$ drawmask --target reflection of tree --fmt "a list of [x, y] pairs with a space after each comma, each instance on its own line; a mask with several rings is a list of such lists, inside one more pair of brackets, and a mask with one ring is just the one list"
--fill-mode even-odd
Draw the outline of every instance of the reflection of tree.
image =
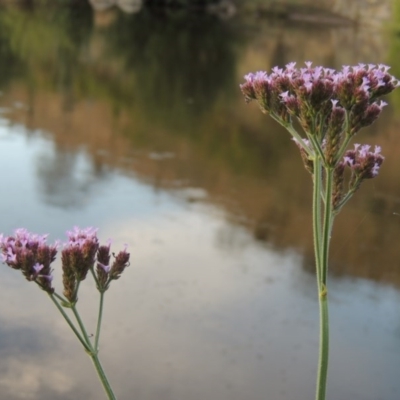
[[22, 72], [23, 65], [18, 58], [14, 52], [11, 41], [10, 41], [8, 36], [7, 27], [3, 23], [2, 19], [2, 15], [0, 12], [0, 60], [7, 60], [7, 62], [0, 62], [0, 85], [2, 89], [10, 80], [16, 76], [20, 75]]
[[[79, 53], [79, 45], [81, 47], [91, 28], [91, 16], [89, 7], [45, 7], [36, 6], [32, 5], [29, 9], [7, 8], [0, 13], [0, 43], [5, 43], [1, 47], [1, 51], [5, 52], [4, 56], [13, 63], [19, 66], [19, 70], [14, 71], [14, 76], [17, 74], [25, 80], [32, 89], [36, 86], [45, 87], [64, 87], [73, 85], [70, 79], [71, 69], [78, 65], [77, 60]], [[1, 63], [1, 69], [9, 69], [8, 62]], [[2, 80], [9, 75], [2, 73]]]
[[103, 165], [94, 166], [89, 160], [86, 155], [74, 152], [62, 151], [54, 151], [52, 154], [47, 151], [39, 158], [38, 169], [38, 174], [40, 178], [40, 187], [39, 192], [44, 198], [45, 203], [54, 206], [64, 208], [69, 208], [82, 207], [88, 200], [91, 194], [95, 191], [96, 185], [100, 181], [104, 181], [107, 177], [107, 173]]
[[218, 95], [224, 93], [228, 99], [230, 93], [238, 88], [232, 86], [235, 70], [235, 46], [237, 39], [232, 27], [209, 15], [192, 16], [182, 13], [165, 16], [146, 11], [138, 15], [129, 16], [121, 14], [116, 22], [107, 33], [111, 53], [123, 57], [126, 71], [132, 71], [138, 84], [135, 88], [135, 99], [148, 117], [161, 123], [166, 127], [176, 128], [179, 124], [186, 123], [185, 128], [193, 128], [196, 119], [203, 118], [205, 112], [211, 109]]
[[[120, 12], [117, 19], [99, 36], [97, 32], [92, 34], [92, 23], [91, 8], [87, 7], [33, 7], [29, 9], [8, 9], [0, 15], [0, 39], [6, 43], [2, 48], [8, 60], [15, 59], [24, 70], [19, 75], [33, 88], [38, 86], [61, 90], [65, 97], [66, 110], [72, 108], [74, 100], [85, 97], [106, 98], [118, 110], [139, 106], [149, 119], [174, 132], [179, 125], [186, 133], [198, 125], [193, 121], [203, 118], [206, 111], [211, 109], [219, 94], [223, 93], [228, 97], [238, 88], [233, 86], [238, 36], [234, 27], [206, 14], [193, 15], [184, 11], [178, 11], [167, 15], [146, 9], [138, 15], [128, 15]], [[92, 57], [91, 52], [96, 53], [99, 46], [107, 46], [107, 54], [103, 51], [100, 60]], [[16, 68], [8, 68], [2, 78], [17, 72]], [[116, 62], [122, 61], [122, 67], [115, 68]]]

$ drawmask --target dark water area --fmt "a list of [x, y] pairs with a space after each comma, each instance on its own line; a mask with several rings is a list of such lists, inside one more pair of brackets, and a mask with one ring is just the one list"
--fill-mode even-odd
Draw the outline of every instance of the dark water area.
[[[252, 104], [245, 104], [239, 89], [244, 74], [294, 61], [339, 68], [361, 62], [391, 64], [391, 73], [400, 78], [400, 37], [395, 29], [400, 25], [395, 12], [387, 30], [369, 26], [335, 25], [268, 19], [254, 12], [225, 18], [213, 13], [134, 6], [126, 2], [94, 8], [94, 2], [47, 6], [35, 1], [22, 5], [13, 4], [0, 7], [0, 168], [2, 172], [1, 220], [0, 231], [9, 234], [18, 226], [49, 235], [50, 239], [65, 238], [65, 231], [75, 226], [97, 226], [102, 240], [112, 237], [116, 249], [128, 243], [133, 264], [107, 293], [100, 356], [119, 399], [152, 400], [306, 400], [313, 399], [318, 347], [318, 304], [313, 262], [311, 219], [311, 183], [289, 134]], [[392, 93], [379, 121], [355, 137], [357, 142], [381, 145], [385, 160], [378, 178], [365, 183], [336, 219], [333, 233], [330, 272], [332, 348], [328, 386], [328, 400], [398, 400], [400, 396], [400, 245], [400, 93]], [[3, 265], [0, 296], [0, 399], [86, 400], [104, 398], [90, 361], [43, 292]], [[93, 284], [86, 280], [78, 304], [90, 328], [95, 330], [97, 298]], [[61, 284], [61, 272], [56, 265], [56, 286]]]

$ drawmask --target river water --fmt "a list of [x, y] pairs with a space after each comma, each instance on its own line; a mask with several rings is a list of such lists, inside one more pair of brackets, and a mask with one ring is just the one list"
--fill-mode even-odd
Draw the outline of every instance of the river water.
[[[0, 14], [0, 168], [2, 172], [1, 231], [9, 235], [18, 226], [62, 240], [73, 225], [98, 227], [101, 240], [112, 238], [115, 252], [127, 242], [132, 264], [106, 294], [100, 358], [119, 399], [156, 400], [311, 400], [314, 395], [318, 345], [318, 304], [313, 262], [311, 219], [311, 181], [288, 134], [252, 104], [246, 105], [238, 88], [245, 73], [297, 61], [338, 68], [360, 62], [391, 64], [393, 74], [400, 77], [400, 39], [396, 32], [365, 27], [273, 20], [254, 14], [224, 19], [214, 15], [142, 9], [131, 15], [116, 7], [95, 12], [89, 5], [49, 7], [33, 5], [2, 7]], [[330, 273], [331, 353], [328, 387], [328, 400], [396, 400], [400, 399], [400, 151], [400, 94], [392, 93], [380, 119], [356, 138], [361, 143], [380, 144], [386, 159], [378, 179], [366, 182], [337, 218], [333, 234]], [[45, 294], [15, 271], [3, 266], [0, 283], [0, 399], [87, 400], [104, 398], [89, 360]], [[91, 333], [95, 330], [98, 296], [90, 279], [82, 284], [78, 305]], [[61, 265], [55, 264], [55, 284], [61, 293]]]

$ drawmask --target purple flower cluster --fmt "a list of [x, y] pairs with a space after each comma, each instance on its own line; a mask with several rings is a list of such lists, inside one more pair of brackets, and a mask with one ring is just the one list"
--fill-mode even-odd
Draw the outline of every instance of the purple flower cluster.
[[68, 242], [64, 246], [62, 253], [62, 264], [64, 272], [72, 270], [77, 280], [80, 281], [84, 280], [89, 270], [94, 264], [97, 250], [99, 246], [99, 242], [97, 236], [97, 229], [92, 228], [90, 227], [82, 230], [76, 227], [71, 231], [67, 231]]
[[47, 235], [38, 235], [29, 233], [25, 228], [15, 229], [14, 236], [6, 236], [0, 235], [0, 249], [2, 254], [3, 262], [14, 269], [20, 270], [28, 281], [34, 281], [44, 290], [49, 293], [54, 293], [51, 283], [53, 278], [52, 273], [51, 264], [56, 258], [58, 243], [50, 246], [46, 244]]
[[97, 229], [92, 228], [80, 229], [76, 226], [73, 231], [67, 232], [68, 240], [62, 252], [62, 263], [63, 273], [64, 295], [71, 303], [77, 301], [77, 292], [80, 281], [84, 280], [90, 268], [94, 273], [94, 266], [97, 261], [96, 276], [98, 290], [103, 292], [108, 289], [110, 281], [118, 279], [120, 275], [129, 264], [130, 255], [125, 249], [119, 252], [111, 266], [109, 265], [110, 261], [110, 251], [111, 241], [108, 241], [107, 245], [100, 245], [97, 236]]
[[374, 152], [370, 151], [371, 146], [367, 145], [354, 144], [354, 150], [347, 150], [342, 160], [335, 167], [333, 180], [334, 184], [333, 189], [333, 196], [332, 203], [335, 210], [339, 211], [343, 204], [342, 200], [346, 197], [343, 189], [344, 183], [344, 177], [345, 167], [350, 168], [351, 174], [348, 184], [347, 196], [355, 193], [359, 188], [363, 180], [373, 178], [377, 176], [380, 168], [385, 158], [380, 154], [381, 150], [380, 146], [375, 146]]
[[384, 158], [380, 153], [382, 148], [379, 146], [375, 146], [374, 152], [370, 151], [371, 146], [367, 145], [354, 144], [354, 150], [348, 150], [345, 154], [343, 162], [350, 167], [354, 174], [354, 179], [360, 180], [373, 178], [377, 176], [380, 167], [383, 162]]
[[79, 282], [85, 279], [89, 269], [93, 268], [97, 251], [99, 246], [99, 242], [97, 236], [97, 230], [93, 228], [79, 229], [77, 226], [71, 231], [67, 231], [68, 242], [64, 244], [64, 248], [62, 251], [62, 262], [64, 293], [65, 297], [71, 302], [76, 301], [77, 291]]
[[[313, 67], [311, 62], [306, 62], [306, 67], [297, 69], [294, 62], [287, 64], [285, 69], [274, 67], [270, 74], [263, 71], [247, 74], [245, 78], [245, 83], [240, 86], [246, 101], [257, 100], [263, 112], [268, 113], [284, 125], [290, 123], [292, 115], [299, 120], [304, 130], [309, 134], [324, 137], [329, 129], [339, 131], [346, 130], [347, 135], [354, 135], [360, 128], [372, 124], [379, 115], [386, 102], [377, 102], [378, 98], [389, 93], [400, 85], [400, 81], [395, 78], [388, 73], [389, 67], [384, 65], [362, 64], [353, 67], [345, 66], [339, 71], [319, 66]], [[332, 115], [336, 112], [342, 115], [347, 114], [347, 122], [345, 127], [343, 117]]]
[[119, 278], [124, 270], [129, 264], [130, 255], [127, 251], [127, 245], [125, 245], [125, 248], [116, 255], [112, 253], [114, 257], [114, 261], [110, 264], [110, 259], [111, 257], [110, 252], [111, 240], [105, 245], [101, 245], [98, 250], [97, 261], [97, 268], [96, 268], [99, 290], [104, 291], [108, 289], [110, 281], [113, 280], [119, 279]]
[[[68, 241], [64, 244], [62, 252], [62, 262], [64, 295], [70, 303], [76, 302], [79, 282], [85, 279], [89, 270], [94, 271], [94, 266], [97, 261], [96, 282], [99, 290], [103, 292], [108, 289], [110, 281], [118, 279], [129, 263], [130, 254], [126, 251], [126, 247], [116, 255], [112, 254], [115, 259], [110, 266], [110, 241], [105, 245], [100, 245], [97, 236], [97, 229], [91, 228], [81, 229], [76, 227], [71, 231], [67, 232]], [[46, 244], [47, 235], [38, 235], [30, 233], [24, 228], [16, 229], [14, 236], [6, 236], [0, 235], [0, 249], [4, 263], [12, 268], [21, 270], [28, 281], [34, 281], [44, 290], [51, 294], [55, 291], [51, 286], [52, 278], [52, 270], [50, 266], [55, 259], [57, 254], [58, 242], [51, 246]]]
[[[285, 68], [274, 67], [270, 74], [263, 71], [247, 74], [244, 82], [240, 87], [247, 101], [256, 100], [263, 112], [269, 114], [282, 125], [288, 129], [300, 151], [305, 168], [314, 175], [315, 159], [319, 159], [321, 167], [333, 173], [333, 188], [332, 201], [334, 209], [338, 211], [348, 199], [359, 187], [362, 181], [376, 176], [385, 158], [380, 154], [380, 147], [376, 147], [374, 152], [370, 152], [370, 146], [356, 144], [354, 150], [346, 150], [351, 140], [360, 129], [371, 124], [377, 119], [386, 103], [378, 98], [400, 87], [400, 81], [388, 73], [389, 67], [382, 64], [359, 64], [355, 66], [343, 66], [340, 71], [319, 66], [313, 67], [311, 62], [306, 62], [303, 68], [296, 68], [296, 63], [288, 63]], [[343, 191], [346, 167], [350, 169], [350, 176], [347, 194]], [[304, 131], [305, 136], [298, 133], [293, 123], [293, 118], [297, 119]]]

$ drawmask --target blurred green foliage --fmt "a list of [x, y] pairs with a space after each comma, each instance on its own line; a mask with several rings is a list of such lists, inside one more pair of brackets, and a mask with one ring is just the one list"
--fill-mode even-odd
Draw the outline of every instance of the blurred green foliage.
[[0, 62], [1, 81], [3, 86], [13, 77], [24, 80], [32, 87], [49, 87], [56, 88], [66, 80], [71, 73], [70, 69], [77, 65], [76, 60], [79, 52], [79, 48], [88, 36], [91, 24], [91, 9], [87, 7], [65, 7], [59, 8], [41, 6], [40, 2], [26, 9], [14, 7], [9, 7], [0, 11], [0, 54], [3, 62]]

